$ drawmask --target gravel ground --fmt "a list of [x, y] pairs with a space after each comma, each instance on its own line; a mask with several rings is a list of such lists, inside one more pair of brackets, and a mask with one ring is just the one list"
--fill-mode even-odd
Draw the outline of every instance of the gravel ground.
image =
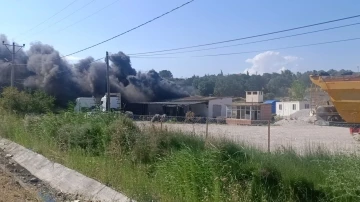
[[[329, 126], [322, 126], [314, 125], [302, 120], [282, 120], [280, 124], [271, 125], [270, 130], [270, 145], [272, 151], [279, 148], [288, 148], [290, 147], [301, 154], [311, 151], [314, 151], [320, 147], [333, 153], [358, 153], [360, 146], [360, 142], [356, 141], [350, 134], [348, 128]], [[211, 137], [224, 137], [239, 143], [244, 143], [260, 149], [267, 150], [268, 134], [268, 126], [248, 126], [226, 125], [209, 124], [208, 130]], [[205, 135], [206, 128], [206, 124], [184, 124], [164, 123], [162, 128], [166, 128], [169, 130], [173, 130], [194, 133], [198, 135]], [[136, 122], [141, 127], [148, 127], [153, 123], [147, 122]], [[155, 125], [160, 127], [160, 123], [155, 123]]]
[[28, 202], [41, 201], [37, 197], [35, 192], [34, 192], [27, 190], [20, 185], [18, 181], [17, 181], [10, 175], [6, 173], [2, 170], [0, 168], [0, 202], [17, 202], [30, 201]]

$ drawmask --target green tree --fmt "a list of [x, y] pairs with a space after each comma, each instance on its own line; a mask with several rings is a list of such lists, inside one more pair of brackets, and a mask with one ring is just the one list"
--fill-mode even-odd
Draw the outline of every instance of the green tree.
[[215, 81], [211, 80], [202, 80], [204, 81], [200, 81], [198, 85], [199, 94], [203, 96], [209, 96], [210, 94], [214, 94]]
[[168, 79], [172, 79], [173, 77], [173, 73], [172, 75], [171, 71], [167, 70], [161, 70], [159, 73], [159, 75], [163, 78]]
[[298, 80], [296, 80], [292, 83], [290, 91], [291, 93], [290, 97], [293, 99], [298, 100], [303, 100], [305, 95], [306, 90], [306, 86], [300, 81]]
[[267, 93], [265, 94], [264, 95], [264, 100], [271, 100], [275, 99], [275, 94], [273, 93]]
[[241, 81], [241, 77], [237, 75], [228, 75], [230, 76], [225, 76], [219, 77], [216, 81], [214, 89], [214, 95], [219, 96], [243, 96], [244, 94], [244, 86]]

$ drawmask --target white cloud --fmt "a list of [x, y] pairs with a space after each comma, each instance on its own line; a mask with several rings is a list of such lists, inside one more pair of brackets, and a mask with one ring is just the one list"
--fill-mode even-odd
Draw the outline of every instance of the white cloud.
[[267, 73], [280, 72], [287, 69], [292, 70], [296, 70], [299, 65], [298, 63], [301, 59], [301, 58], [294, 56], [283, 56], [278, 52], [270, 51], [266, 51], [246, 60], [245, 62], [249, 63], [253, 66], [244, 70], [244, 73], [249, 72], [249, 74], [260, 74]]

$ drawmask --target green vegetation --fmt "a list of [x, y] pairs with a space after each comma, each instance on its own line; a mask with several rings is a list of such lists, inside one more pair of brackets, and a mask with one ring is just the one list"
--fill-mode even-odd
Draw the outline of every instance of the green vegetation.
[[47, 114], [27, 115], [12, 113], [15, 109], [10, 107], [4, 100], [7, 94], [3, 94], [0, 103], [0, 136], [10, 139], [53, 160], [80, 172], [118, 190], [139, 201], [239, 201], [356, 201], [360, 199], [359, 183], [360, 159], [354, 156], [336, 155], [330, 155], [323, 151], [316, 151], [301, 157], [290, 150], [279, 151], [269, 154], [246, 146], [223, 140], [210, 139], [206, 141], [197, 136], [164, 130], [160, 130], [159, 127], [152, 127], [141, 130], [132, 120], [120, 115], [101, 113], [89, 115], [82, 113], [76, 114], [70, 111], [53, 114], [49, 109]]
[[[186, 89], [194, 89], [191, 93], [206, 96], [212, 95], [219, 96], [226, 96], [245, 97], [245, 91], [257, 91], [262, 90], [264, 93], [265, 99], [271, 99], [283, 97], [291, 97], [295, 96], [296, 99], [303, 99], [305, 94], [301, 89], [310, 87], [311, 83], [309, 76], [311, 74], [316, 74], [323, 73], [326, 71], [317, 71], [297, 72], [297, 73], [286, 70], [279, 73], [265, 73], [261, 75], [235, 74], [225, 75], [221, 72], [217, 75], [194, 76], [186, 79], [174, 78], [166, 76], [169, 79]], [[342, 70], [338, 71], [330, 69], [326, 72], [333, 76], [351, 72], [348, 70]], [[172, 75], [168, 70], [163, 70], [161, 74]], [[295, 83], [296, 92], [294, 95], [294, 88], [290, 87]], [[298, 98], [298, 96], [303, 96], [303, 97]], [[299, 83], [301, 85], [298, 89]]]
[[15, 88], [7, 87], [2, 90], [0, 104], [2, 109], [20, 114], [30, 114], [34, 113], [37, 114], [51, 112], [54, 108], [54, 98], [41, 91], [36, 91], [30, 92], [20, 91]]
[[295, 100], [299, 100], [299, 101], [303, 100], [306, 92], [306, 87], [304, 83], [298, 80], [297, 80], [293, 81], [293, 82], [291, 86], [290, 92], [291, 96], [289, 97], [291, 97]]

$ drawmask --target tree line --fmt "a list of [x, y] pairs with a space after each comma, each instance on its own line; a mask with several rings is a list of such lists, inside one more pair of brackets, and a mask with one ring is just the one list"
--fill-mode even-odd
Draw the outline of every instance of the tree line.
[[243, 74], [233, 74], [225, 75], [221, 72], [216, 75], [194, 76], [185, 79], [175, 78], [169, 70], [163, 70], [159, 72], [160, 76], [176, 83], [188, 91], [191, 95], [214, 96], [222, 96], [245, 97], [245, 91], [264, 91], [264, 99], [272, 99], [284, 97], [290, 97], [293, 99], [300, 100], [304, 98], [307, 89], [312, 85], [309, 76], [312, 74], [326, 74], [334, 76], [352, 74], [352, 70], [346, 70], [342, 69], [338, 71], [333, 69], [327, 71], [319, 70], [307, 71], [302, 73], [300, 72], [295, 73], [289, 70], [285, 70], [280, 73], [265, 73], [262, 75], [250, 75], [249, 73]]

